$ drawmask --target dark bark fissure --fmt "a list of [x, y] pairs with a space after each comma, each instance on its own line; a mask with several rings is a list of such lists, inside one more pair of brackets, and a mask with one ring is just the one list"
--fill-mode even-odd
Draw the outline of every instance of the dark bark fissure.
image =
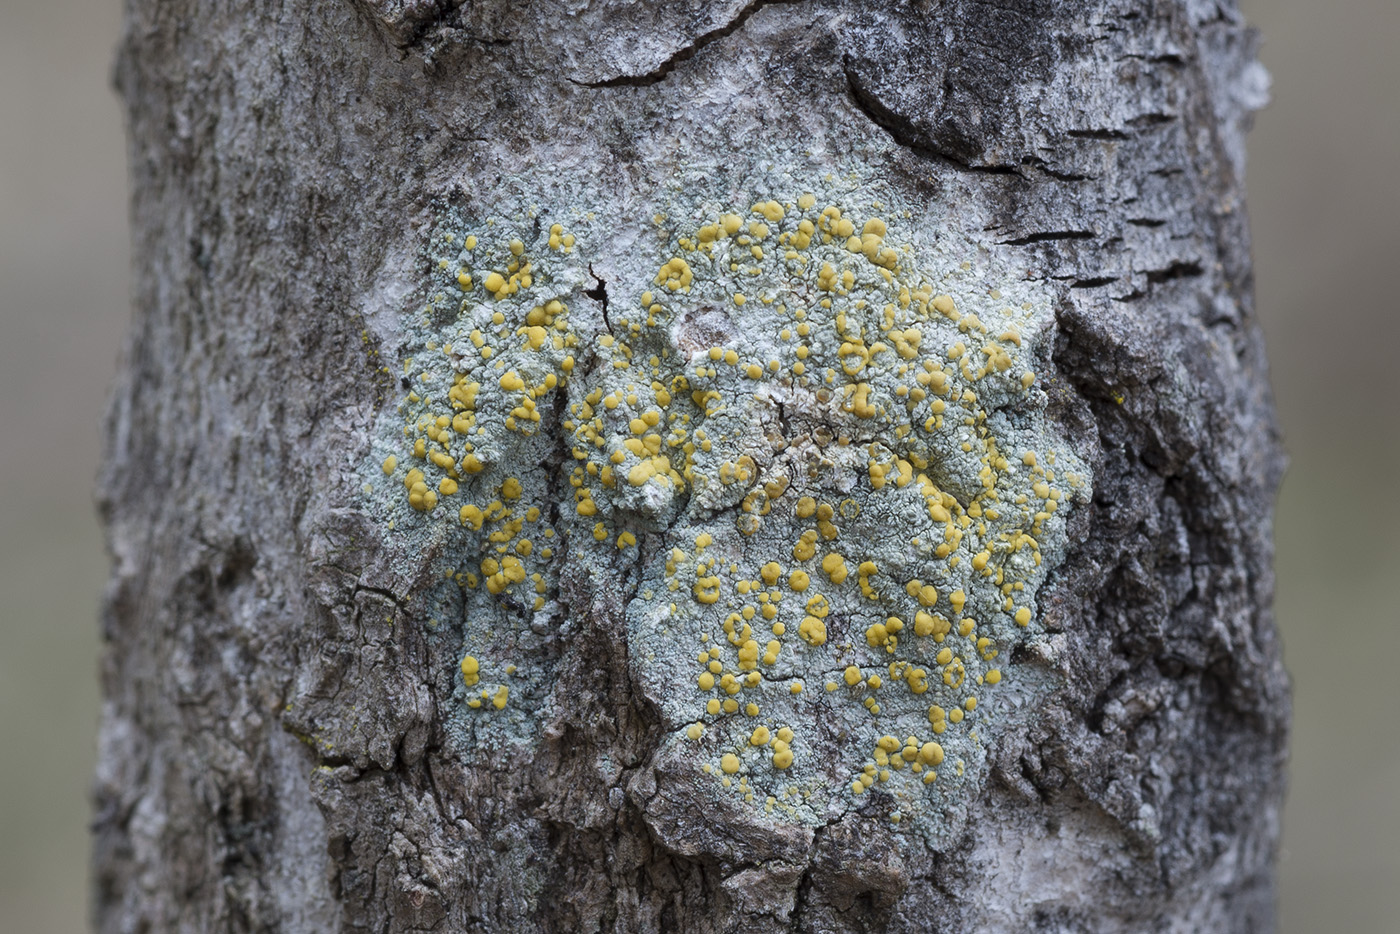
[[950, 166], [960, 171], [994, 175], [1023, 175], [1017, 166], [1001, 164], [974, 164], [950, 150], [932, 148], [907, 120], [894, 112], [865, 88], [847, 61], [842, 64], [850, 100], [858, 111], [865, 115], [871, 122], [885, 131], [896, 144], [923, 158]]
[[609, 302], [607, 290], [607, 282], [596, 274], [590, 265], [589, 271], [596, 284], [593, 288], [584, 290], [583, 294], [598, 303], [605, 327], [609, 334], [616, 336], [609, 318]]
[[657, 67], [643, 74], [633, 75], [622, 75], [601, 81], [589, 82], [574, 82], [580, 86], [595, 89], [623, 87], [650, 87], [663, 81], [678, 67], [691, 59], [707, 46], [734, 34], [744, 26], [746, 22], [760, 10], [769, 6], [807, 2], [811, 0], [751, 0], [728, 23], [697, 36], [684, 46], [673, 53]]
[[1048, 231], [1039, 232], [1022, 237], [999, 241], [1004, 245], [1020, 246], [1050, 241], [1065, 240], [1089, 240], [1095, 238], [1095, 233], [1091, 231]]

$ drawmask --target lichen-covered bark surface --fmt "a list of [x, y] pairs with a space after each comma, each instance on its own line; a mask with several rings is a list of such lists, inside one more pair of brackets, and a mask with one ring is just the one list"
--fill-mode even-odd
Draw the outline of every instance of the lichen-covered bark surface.
[[1266, 83], [1232, 3], [980, 2], [301, 2], [247, 6], [130, 0], [116, 78], [127, 107], [134, 183], [135, 326], [109, 421], [101, 494], [116, 566], [104, 613], [104, 707], [96, 818], [96, 922], [104, 931], [1268, 931], [1289, 701], [1271, 616], [1271, 503], [1281, 464], [1251, 295], [1242, 136]]

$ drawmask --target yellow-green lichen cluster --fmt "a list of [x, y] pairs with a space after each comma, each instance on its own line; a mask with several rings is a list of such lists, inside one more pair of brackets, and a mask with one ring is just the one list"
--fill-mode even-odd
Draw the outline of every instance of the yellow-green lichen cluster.
[[[531, 636], [510, 632], [523, 615], [544, 613], [555, 588], [552, 569], [561, 543], [554, 516], [553, 469], [548, 463], [557, 445], [557, 410], [562, 408], [579, 341], [570, 324], [570, 304], [587, 274], [575, 250], [575, 237], [559, 224], [532, 223], [529, 218], [519, 229], [486, 224], [476, 233], [458, 219], [434, 236], [428, 252], [436, 285], [408, 323], [413, 342], [405, 350], [402, 370], [406, 391], [396, 412], [396, 438], [380, 465], [381, 473], [399, 488], [393, 498], [431, 524], [450, 525], [455, 543], [447, 575], [462, 591], [465, 606], [443, 607], [443, 614], [469, 613], [488, 623], [481, 629], [502, 635], [496, 647], [502, 652], [528, 650]], [[467, 709], [486, 715], [506, 709], [511, 693], [508, 683], [528, 678], [514, 663], [462, 654], [460, 681]]]
[[[561, 551], [594, 568], [640, 564], [640, 584], [627, 605], [629, 653], [639, 686], [657, 702], [699, 771], [779, 819], [818, 820], [833, 807], [857, 807], [875, 787], [891, 794], [895, 821], [928, 816], [985, 756], [979, 733], [996, 713], [995, 694], [1015, 678], [1009, 651], [1036, 635], [1037, 592], [1064, 549], [1067, 507], [1088, 495], [1086, 472], [1049, 430], [1041, 388], [1051, 316], [1043, 296], [1024, 283], [988, 281], [995, 271], [960, 240], [923, 252], [893, 234], [909, 216], [879, 203], [799, 192], [719, 205], [696, 200], [649, 218], [647, 236], [628, 238], [621, 253], [597, 245], [615, 270], [607, 314], [580, 325], [574, 311], [592, 280], [563, 226], [536, 222], [534, 240], [483, 229], [442, 235], [451, 255], [436, 260], [443, 284], [423, 311], [424, 345], [404, 365], [412, 387], [401, 409], [402, 439], [382, 465], [411, 511], [453, 524], [472, 541], [457, 583], [524, 618], [547, 612]], [[467, 705], [488, 714], [507, 706], [503, 676], [484, 686], [485, 664], [464, 651], [461, 675]], [[594, 215], [580, 214], [580, 252], [603, 239]], [[565, 449], [562, 466], [547, 466], [555, 442]]]
[[[633, 603], [633, 651], [650, 651], [656, 691], [674, 717], [707, 726], [684, 734], [726, 788], [742, 778], [744, 797], [799, 817], [823, 811], [811, 799], [833, 797], [833, 764], [843, 771], [844, 793], [858, 799], [877, 784], [891, 791], [905, 816], [920, 812], [930, 787], [950, 768], [953, 783], [982, 753], [977, 730], [1011, 649], [1027, 637], [1049, 550], [1063, 550], [1063, 507], [1086, 494], [1082, 469], [1046, 435], [1032, 349], [1048, 322], [1048, 308], [1011, 300], [960, 265], [936, 281], [920, 268], [914, 250], [888, 236], [895, 219], [802, 195], [787, 202], [765, 200], [674, 233], [649, 293], [641, 295], [611, 358], [649, 365], [625, 392], [598, 385], [605, 411], [573, 410], [578, 419], [595, 418], [578, 449], [580, 502], [615, 522], [664, 522], [663, 553], [643, 581], [654, 596]], [[688, 641], [690, 702], [680, 676]]]

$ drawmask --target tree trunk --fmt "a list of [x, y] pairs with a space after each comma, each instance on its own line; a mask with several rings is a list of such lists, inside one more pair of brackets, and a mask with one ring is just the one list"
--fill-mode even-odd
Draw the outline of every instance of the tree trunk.
[[1270, 510], [1282, 464], [1251, 293], [1241, 140], [1267, 83], [1233, 3], [841, 2], [575, 0], [216, 4], [130, 0], [116, 80], [127, 107], [134, 192], [135, 328], [109, 417], [101, 499], [116, 568], [104, 611], [104, 704], [96, 818], [96, 922], [104, 931], [1269, 931], [1289, 700], [1271, 616]]

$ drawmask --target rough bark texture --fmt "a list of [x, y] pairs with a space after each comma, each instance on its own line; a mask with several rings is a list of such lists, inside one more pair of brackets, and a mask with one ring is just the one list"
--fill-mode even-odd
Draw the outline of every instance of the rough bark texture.
[[[1271, 615], [1270, 511], [1281, 464], [1251, 290], [1241, 139], [1265, 81], [1233, 3], [879, 2], [372, 1], [238, 5], [130, 0], [116, 80], [127, 106], [134, 191], [135, 326], [110, 418], [100, 494], [116, 568], [104, 612], [104, 707], [96, 818], [96, 916], [100, 931], [659, 931], [1268, 931], [1289, 702]], [[918, 801], [892, 793], [909, 770], [859, 793], [848, 788], [884, 725], [791, 708], [803, 805], [776, 811], [722, 786], [717, 763], [736, 718], [706, 718], [690, 641], [668, 656], [648, 568], [707, 522], [741, 563], [737, 501], [664, 500], [607, 504], [604, 550], [578, 516], [561, 422], [613, 371], [597, 340], [651, 287], [677, 304], [674, 348], [765, 346], [756, 301], [686, 329], [685, 290], [667, 292], [635, 244], [685, 234], [711, 210], [781, 200], [792, 222], [798, 193], [839, 184], [855, 202], [890, 205], [890, 234], [966, 260], [1046, 315], [1021, 350], [1040, 376], [1033, 390], [988, 391], [1004, 422], [1054, 441], [1090, 478], [1047, 528], [1033, 622], [1005, 628], [1004, 684], [942, 742], [966, 756]], [[537, 609], [442, 580], [467, 561], [455, 500], [427, 516], [405, 506], [404, 468], [379, 476], [418, 371], [404, 366], [444, 325], [421, 314], [442, 307], [434, 237], [518, 226], [536, 209], [578, 231], [578, 248], [549, 269], [581, 349], [559, 406], [542, 403], [542, 440], [503, 441], [492, 457], [519, 470], [559, 536]], [[737, 390], [725, 398], [764, 432], [723, 451], [753, 454], [765, 479], [803, 451], [861, 481], [882, 437], [858, 438], [859, 461], [841, 460], [846, 415], [819, 412], [784, 359], [775, 416]], [[462, 655], [504, 664], [491, 638], [507, 638], [519, 673], [503, 710], [468, 709]], [[840, 603], [824, 651], [870, 676], [886, 657], [874, 636], [839, 642]], [[739, 743], [746, 782], [777, 774]], [[935, 448], [929, 474], [969, 506]], [[893, 718], [909, 689], [885, 686], [879, 694]], [[776, 486], [770, 529], [796, 508]], [[815, 658], [816, 647], [791, 640], [782, 657]], [[686, 745], [689, 721], [705, 721], [705, 739]], [[828, 694], [810, 667], [804, 696]]]

